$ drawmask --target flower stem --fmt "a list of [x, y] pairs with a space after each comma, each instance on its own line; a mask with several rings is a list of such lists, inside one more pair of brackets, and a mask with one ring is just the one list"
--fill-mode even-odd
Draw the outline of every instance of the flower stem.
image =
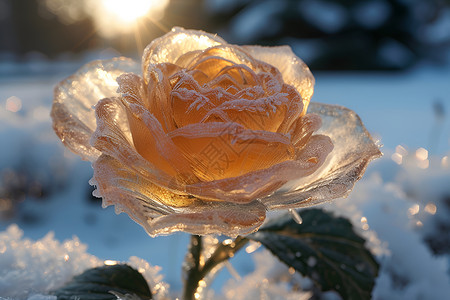
[[206, 262], [202, 263], [202, 239], [200, 236], [192, 235], [188, 254], [185, 262], [184, 269], [186, 276], [183, 298], [185, 300], [191, 300], [198, 299], [199, 295], [196, 296], [200, 281], [206, 277], [210, 271], [212, 271], [216, 266], [234, 256], [234, 254], [247, 244], [249, 240], [246, 237], [238, 236], [233, 242], [224, 244], [223, 242], [219, 244], [213, 254], [208, 259]]

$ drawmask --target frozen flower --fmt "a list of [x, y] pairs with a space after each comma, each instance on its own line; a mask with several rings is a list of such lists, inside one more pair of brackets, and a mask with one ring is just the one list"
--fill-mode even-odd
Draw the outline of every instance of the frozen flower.
[[309, 103], [313, 92], [314, 78], [306, 65], [287, 47], [238, 46], [229, 44], [217, 36], [200, 31], [175, 29], [150, 43], [144, 51], [140, 73], [138, 64], [125, 58], [90, 63], [56, 87], [52, 115], [54, 129], [65, 145], [84, 159], [93, 161], [94, 175], [91, 183], [97, 186], [95, 195], [103, 198], [103, 206], [115, 205], [117, 212], [126, 212], [152, 236], [181, 230], [196, 234], [220, 233], [232, 236], [253, 232], [263, 224], [267, 210], [304, 207], [345, 196], [362, 175], [369, 161], [381, 154], [355, 113], [342, 107]]

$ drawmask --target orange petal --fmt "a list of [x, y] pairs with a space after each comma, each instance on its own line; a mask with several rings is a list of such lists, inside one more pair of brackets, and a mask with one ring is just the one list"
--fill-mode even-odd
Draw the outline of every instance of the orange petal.
[[[210, 98], [206, 91], [200, 87], [196, 80], [190, 75], [184, 72], [179, 72], [173, 77], [176, 78], [176, 82], [173, 86], [170, 96], [171, 96], [171, 109], [173, 112], [173, 119], [177, 126], [178, 127], [182, 127], [191, 124], [200, 122], [206, 113], [217, 105], [217, 98]], [[226, 98], [222, 99], [226, 101]]]
[[170, 82], [171, 76], [181, 70], [178, 66], [168, 63], [153, 65], [149, 70], [149, 76], [147, 89], [148, 93], [147, 102], [146, 106], [149, 110], [159, 121], [164, 128], [165, 132], [169, 132], [175, 129], [176, 125], [173, 116], [171, 93], [172, 87]]
[[283, 135], [271, 132], [250, 130], [246, 129], [241, 125], [235, 123], [231, 123], [209, 122], [211, 123], [189, 125], [178, 129], [169, 134], [175, 144], [194, 168], [194, 172], [201, 180], [208, 181], [237, 176], [258, 170], [267, 168], [273, 165], [293, 157], [293, 149], [288, 138]]
[[216, 35], [210, 34], [202, 31], [194, 30], [186, 30], [176, 26], [172, 31], [165, 35], [152, 41], [145, 49], [142, 58], [143, 79], [148, 83], [149, 73], [152, 64], [165, 63], [171, 63], [175, 64], [178, 58], [184, 54], [192, 51], [203, 50], [221, 44], [227, 44], [225, 41]]
[[187, 160], [184, 159], [183, 155], [169, 137], [167, 136], [158, 120], [147, 110], [143, 106], [136, 104], [127, 104], [126, 111], [134, 145], [138, 153], [144, 158], [151, 163], [158, 169], [172, 176], [176, 176], [179, 174], [186, 174], [190, 173], [190, 167]]
[[115, 205], [116, 213], [125, 212], [135, 221], [145, 228], [148, 233], [152, 236], [171, 233], [177, 231], [185, 231], [194, 234], [225, 234], [231, 236], [250, 233], [263, 224], [265, 217], [265, 208], [258, 200], [248, 204], [238, 205], [225, 202], [203, 202], [185, 194], [176, 194], [167, 189], [160, 188], [147, 178], [108, 155], [101, 155], [97, 161], [93, 163], [94, 175], [90, 183], [96, 185], [95, 195], [103, 198], [103, 206]]
[[310, 142], [302, 150], [298, 152], [295, 159], [284, 161], [265, 169], [259, 170], [240, 176], [207, 182], [201, 182], [186, 186], [186, 191], [201, 198], [216, 200], [226, 199], [226, 201], [238, 203], [247, 203], [256, 198], [268, 197], [270, 201], [270, 195], [286, 183], [295, 180], [301, 180], [314, 173], [322, 166], [333, 147], [329, 137], [318, 135], [312, 137]]
[[254, 100], [240, 99], [229, 101], [209, 111], [205, 116], [204, 121], [220, 119], [241, 124], [247, 129], [268, 131], [273, 132], [277, 132], [278, 128], [285, 120], [288, 109], [291, 105], [290, 99], [281, 94], [277, 94], [275, 95]]
[[[91, 145], [98, 150], [114, 158], [143, 176], [145, 176], [154, 183], [160, 186], [166, 186], [172, 183], [174, 189], [183, 190], [181, 183], [176, 180], [174, 182], [174, 176], [169, 174], [158, 168], [139, 154], [133, 144], [131, 134], [129, 128], [118, 123], [124, 121], [128, 127], [127, 113], [125, 108], [119, 99], [111, 98], [107, 98], [102, 100], [97, 104], [96, 109], [97, 120], [98, 126], [91, 139]], [[168, 140], [157, 140], [158, 143], [153, 147], [160, 147]], [[193, 173], [185, 172], [186, 175]], [[176, 165], [172, 168], [179, 168]], [[184, 158], [180, 154], [180, 159]]]
[[300, 95], [294, 87], [286, 84], [283, 84], [281, 93], [286, 94], [286, 97], [290, 99], [289, 103], [285, 117], [283, 121], [278, 128], [277, 132], [284, 134], [288, 132], [290, 127], [302, 116], [303, 116], [305, 112], [304, 105], [302, 99]]
[[307, 143], [311, 136], [316, 131], [321, 127], [322, 121], [319, 115], [315, 114], [308, 114], [296, 120], [289, 131], [291, 137], [291, 141], [295, 146], [296, 148], [300, 148]]
[[286, 84], [294, 86], [301, 96], [304, 105], [303, 114], [305, 114], [310, 100], [313, 94], [314, 88], [314, 78], [306, 64], [298, 57], [294, 54], [289, 46], [272, 47], [250, 46], [243, 46], [242, 48], [250, 54], [254, 58], [272, 65], [281, 72], [283, 80]]

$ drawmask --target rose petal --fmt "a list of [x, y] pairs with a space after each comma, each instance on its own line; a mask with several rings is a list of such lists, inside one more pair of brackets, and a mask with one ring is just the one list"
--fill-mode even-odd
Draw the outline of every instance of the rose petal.
[[109, 60], [95, 61], [85, 65], [73, 75], [62, 81], [56, 87], [54, 93], [54, 98], [51, 115], [53, 122], [53, 128], [58, 136], [66, 146], [86, 160], [95, 160], [101, 153], [90, 145], [89, 141], [96, 127], [95, 116], [93, 107], [101, 98], [116, 96], [117, 85], [116, 79], [121, 73], [139, 70], [139, 65], [130, 59], [120, 58]]
[[199, 123], [210, 110], [223, 102], [229, 101], [235, 97], [220, 88], [212, 89], [203, 89], [198, 83], [190, 74], [184, 72], [180, 72], [173, 76], [173, 80], [176, 80], [171, 93], [171, 109], [173, 113], [173, 119], [178, 128], [183, 127], [190, 124]]
[[276, 133], [263, 131], [255, 131], [246, 129], [241, 125], [234, 123], [226, 123], [212, 122], [204, 124], [192, 124], [176, 130], [169, 134], [175, 144], [184, 155], [194, 169], [194, 173], [203, 181], [209, 181], [242, 175], [257, 170], [266, 168], [278, 163], [292, 158], [294, 154], [292, 145], [287, 137]]
[[108, 155], [101, 155], [97, 161], [93, 163], [94, 175], [90, 183], [96, 185], [97, 189], [94, 194], [103, 198], [103, 207], [114, 205], [116, 213], [125, 212], [135, 221], [145, 228], [149, 235], [154, 236], [182, 230], [194, 234], [224, 234], [231, 236], [250, 233], [260, 226], [265, 218], [265, 207], [257, 201], [244, 205], [237, 205], [229, 203], [203, 202], [189, 196], [176, 194], [166, 189], [162, 189], [154, 184], [145, 177]]
[[216, 35], [210, 34], [202, 31], [194, 30], [188, 30], [178, 27], [174, 27], [171, 32], [163, 36], [152, 41], [145, 49], [142, 58], [142, 68], [144, 80], [148, 83], [149, 81], [149, 70], [152, 64], [165, 63], [171, 63], [175, 64], [178, 58], [187, 52], [206, 49], [210, 47], [222, 44], [227, 44], [225, 41]]
[[206, 86], [210, 88], [221, 87], [226, 90], [230, 85], [237, 86], [241, 87], [240, 90], [247, 88], [249, 86], [253, 87], [257, 84], [258, 80], [257, 76], [253, 70], [246, 66], [242, 64], [237, 64], [223, 68], [212, 77], [209, 82], [206, 83]]
[[311, 175], [300, 180], [292, 183], [289, 186], [278, 191], [275, 194], [261, 200], [269, 209], [281, 209], [312, 206], [341, 197], [345, 197], [352, 189], [356, 181], [362, 177], [369, 162], [377, 157], [381, 156], [381, 152], [372, 139], [357, 114], [350, 110], [343, 107], [316, 103], [311, 103], [309, 111], [320, 116], [322, 120], [322, 125], [317, 133], [323, 133], [330, 137], [334, 146], [333, 152], [321, 168]]
[[290, 127], [300, 118], [304, 115], [305, 111], [303, 101], [300, 95], [296, 89], [292, 86], [285, 84], [284, 83], [281, 92], [286, 95], [286, 97], [290, 99], [288, 109], [287, 107], [287, 112], [283, 121], [278, 128], [277, 132], [284, 134], [288, 132]]
[[[215, 200], [227, 199], [226, 201], [238, 203], [247, 203], [256, 198], [262, 198], [270, 195], [287, 182], [303, 178], [315, 173], [322, 165], [333, 148], [333, 145], [328, 137], [321, 135], [311, 136], [310, 142], [302, 149], [298, 151], [295, 160], [288, 160], [274, 165], [266, 169], [256, 171], [240, 176], [207, 182], [201, 182], [186, 186], [186, 191], [201, 198]], [[271, 196], [266, 199], [271, 199]]]
[[171, 94], [172, 87], [170, 82], [171, 76], [181, 70], [178, 66], [168, 63], [158, 64], [149, 67], [149, 75], [147, 89], [148, 95], [146, 99], [146, 106], [152, 114], [156, 116], [166, 132], [169, 132], [177, 128], [173, 117], [173, 112], [171, 102], [172, 101]]
[[147, 110], [141, 105], [128, 103], [126, 107], [126, 111], [135, 149], [141, 156], [151, 163], [158, 169], [172, 176], [176, 176], [179, 174], [185, 174], [190, 173], [190, 167], [188, 161], [184, 159], [183, 155], [169, 137], [167, 136], [158, 120]]
[[300, 94], [304, 103], [303, 114], [305, 114], [311, 97], [312, 97], [314, 84], [314, 78], [306, 64], [298, 57], [294, 54], [289, 46], [268, 47], [256, 46], [243, 46], [242, 48], [250, 54], [254, 58], [272, 65], [278, 69], [281, 73], [285, 83], [294, 86]]
[[148, 222], [147, 231], [151, 236], [164, 235], [179, 231], [183, 231], [198, 235], [213, 234], [224, 234], [231, 237], [235, 237], [238, 235], [248, 234], [257, 230], [264, 223], [266, 210], [264, 206], [257, 200], [247, 204], [239, 204], [210, 202], [203, 205], [194, 207], [192, 212], [181, 213], [177, 213], [159, 217]]
[[253, 130], [260, 130], [273, 132], [277, 132], [279, 127], [285, 120], [288, 110], [291, 105], [290, 99], [281, 94], [277, 94], [275, 95], [254, 100], [240, 99], [228, 101], [215, 108], [209, 110], [203, 119], [205, 122], [218, 119], [227, 122], [234, 122], [243, 125], [245, 128]]
[[[115, 205], [116, 213], [125, 212], [137, 222], [140, 223], [159, 216], [176, 212], [169, 206], [164, 204], [168, 198], [170, 203], [176, 202], [172, 198], [159, 195], [157, 186], [143, 176], [119, 161], [110, 156], [103, 154], [93, 163], [94, 175], [90, 182], [98, 188], [94, 191], [94, 195], [103, 198], [103, 208], [111, 205]], [[179, 198], [180, 205], [192, 204], [192, 201], [181, 195]]]
[[322, 121], [319, 115], [310, 113], [298, 119], [291, 127], [289, 133], [291, 137], [291, 142], [297, 147], [295, 148], [300, 148], [307, 143], [310, 138], [314, 132], [318, 130], [322, 126]]
[[[164, 172], [168, 169], [159, 169], [148, 160], [147, 160], [138, 153], [133, 145], [131, 133], [123, 127], [119, 126], [118, 120], [127, 120], [127, 114], [126, 109], [118, 98], [107, 98], [100, 101], [96, 106], [97, 122], [98, 126], [91, 139], [91, 144], [99, 151], [114, 158], [143, 176], [155, 184], [162, 186], [167, 186], [172, 183], [174, 189], [183, 190], [182, 183], [174, 180], [174, 176]], [[164, 149], [164, 146], [172, 141], [160, 137], [154, 147], [160, 149]], [[184, 165], [180, 165], [172, 166], [175, 168], [180, 168]], [[184, 173], [188, 178], [189, 172]], [[160, 152], [157, 153], [165, 158]], [[166, 155], [170, 154], [162, 152]], [[163, 164], [161, 161], [159, 164]], [[183, 158], [180, 154], [182, 160]]]

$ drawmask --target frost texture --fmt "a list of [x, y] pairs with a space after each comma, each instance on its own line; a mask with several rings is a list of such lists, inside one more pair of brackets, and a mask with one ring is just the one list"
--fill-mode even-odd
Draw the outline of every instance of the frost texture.
[[[17, 225], [10, 225], [6, 231], [0, 232], [0, 299], [9, 298], [16, 300], [26, 299], [31, 300], [56, 300], [54, 296], [46, 295], [52, 290], [59, 288], [74, 277], [84, 272], [85, 270], [103, 265], [103, 261], [96, 257], [86, 252], [87, 246], [83, 244], [75, 237], [62, 243], [55, 239], [51, 232], [37, 242], [23, 238], [23, 233]], [[165, 299], [168, 294], [168, 285], [162, 281], [162, 276], [159, 272], [161, 268], [152, 266], [144, 260], [137, 257], [130, 257], [127, 264], [139, 271], [147, 281], [156, 299]]]
[[[256, 253], [252, 256], [255, 261], [255, 271], [242, 278], [229, 280], [222, 290], [224, 296], [223, 299], [243, 300], [246, 299], [267, 299], [306, 300], [312, 298], [312, 292], [308, 291], [303, 291], [297, 287], [295, 289], [293, 277], [298, 280], [300, 274], [290, 275], [287, 266], [280, 264], [278, 260], [266, 250]], [[214, 300], [216, 296], [208, 298]]]
[[[23, 233], [16, 225], [12, 225], [5, 231], [0, 233], [0, 286], [1, 296], [6, 297], [12, 297], [15, 299], [25, 299], [29, 296], [38, 293], [45, 293], [62, 285], [69, 280], [76, 274], [81, 274], [84, 270], [101, 265], [102, 261], [95, 257], [86, 253], [87, 246], [80, 243], [77, 238], [61, 243], [55, 239], [52, 233], [48, 234], [40, 240], [35, 242], [27, 239], [22, 239]], [[24, 289], [17, 289], [23, 285]]]
[[55, 130], [63, 142], [73, 151], [93, 163], [94, 175], [90, 183], [98, 186], [95, 195], [103, 198], [103, 206], [115, 205], [116, 212], [126, 212], [152, 236], [179, 231], [201, 234], [219, 233], [234, 236], [255, 231], [264, 221], [267, 210], [309, 206], [346, 195], [363, 173], [369, 161], [381, 154], [356, 114], [342, 107], [308, 103], [313, 93], [314, 78], [306, 65], [287, 47], [232, 46], [217, 36], [200, 31], [174, 28], [171, 32], [149, 44], [142, 57], [142, 77], [135, 72], [136, 64], [124, 59], [91, 63], [56, 87], [52, 114]]

